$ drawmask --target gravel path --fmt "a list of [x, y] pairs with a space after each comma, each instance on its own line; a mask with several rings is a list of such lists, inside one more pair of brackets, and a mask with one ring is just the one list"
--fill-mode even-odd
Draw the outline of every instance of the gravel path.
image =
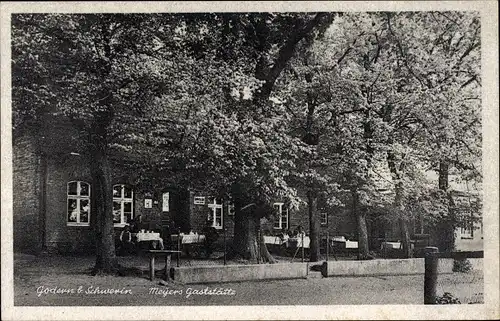
[[[158, 305], [323, 305], [346, 304], [423, 304], [423, 274], [415, 276], [316, 278], [293, 280], [285, 280], [198, 285], [184, 285], [171, 282], [167, 285], [160, 285], [158, 278], [154, 283], [147, 279], [147, 259], [143, 257], [120, 258], [121, 264], [138, 267], [145, 272], [140, 275], [123, 277], [109, 276], [92, 277], [88, 274], [94, 259], [90, 257], [41, 257], [15, 256], [14, 305], [59, 306], [81, 305], [90, 306], [131, 305], [151, 306]], [[461, 299], [462, 303], [479, 300], [483, 291], [483, 274], [476, 272], [467, 274], [456, 273], [439, 276], [438, 293], [449, 292]], [[163, 268], [159, 262], [157, 269]], [[105, 293], [112, 291], [116, 293]]]

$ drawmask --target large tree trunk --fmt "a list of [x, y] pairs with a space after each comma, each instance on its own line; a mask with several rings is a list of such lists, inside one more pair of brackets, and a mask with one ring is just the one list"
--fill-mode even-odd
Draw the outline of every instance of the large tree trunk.
[[445, 161], [440, 161], [439, 166], [438, 179], [439, 189], [447, 193], [449, 201], [449, 218], [438, 224], [437, 228], [438, 228], [437, 235], [439, 235], [438, 243], [437, 245], [440, 251], [447, 252], [452, 252], [455, 248], [455, 229], [456, 227], [453, 221], [453, 214], [451, 208], [453, 204], [453, 200], [449, 191], [449, 163]]
[[317, 216], [317, 196], [316, 192], [312, 191], [307, 191], [308, 205], [309, 218], [310, 228], [310, 262], [317, 262], [319, 259], [320, 250], [319, 229], [319, 220]]
[[234, 222], [235, 222], [234, 231], [233, 246], [228, 256], [231, 258], [239, 258], [249, 260], [255, 262], [264, 262], [275, 263], [276, 261], [269, 252], [265, 243], [260, 227], [260, 217], [256, 214], [257, 207], [254, 203], [244, 204], [245, 197], [242, 194], [242, 186], [235, 186], [233, 193], [233, 199], [235, 211]]
[[357, 191], [352, 191], [352, 210], [355, 216], [357, 221], [358, 237], [358, 260], [365, 260], [370, 258], [369, 252], [368, 241], [368, 231], [366, 221], [366, 215], [365, 211], [360, 208], [359, 203], [359, 197]]
[[412, 256], [411, 246], [410, 235], [407, 221], [404, 217], [400, 217], [399, 220], [399, 224], [401, 235], [402, 243], [403, 257], [406, 258], [411, 258]]
[[398, 220], [402, 245], [403, 253], [403, 258], [411, 258], [412, 254], [410, 236], [408, 225], [408, 219], [405, 211], [405, 207], [403, 203], [403, 190], [402, 173], [404, 168], [404, 164], [400, 164], [399, 169], [396, 164], [396, 158], [393, 152], [388, 152], [387, 159], [388, 166], [395, 182], [395, 193], [394, 206], [397, 212], [398, 216]]
[[408, 221], [404, 211], [404, 207], [402, 199], [402, 189], [403, 187], [401, 181], [397, 182], [395, 187], [396, 191], [395, 192], [395, 198], [394, 203], [399, 215], [398, 220], [400, 232], [401, 242], [402, 242], [403, 258], [411, 258], [412, 256], [410, 236], [408, 225]]
[[116, 273], [118, 266], [116, 260], [114, 238], [114, 232], [112, 210], [112, 186], [110, 174], [110, 168], [107, 155], [107, 146], [105, 129], [101, 123], [97, 122], [92, 127], [92, 131], [90, 137], [90, 169], [92, 180], [92, 207], [93, 217], [92, 224], [95, 235], [96, 245], [96, 262], [93, 270], [93, 274], [109, 274]]

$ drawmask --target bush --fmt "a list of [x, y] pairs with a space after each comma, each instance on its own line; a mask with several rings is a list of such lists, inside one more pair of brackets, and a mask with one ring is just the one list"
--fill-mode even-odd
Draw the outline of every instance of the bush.
[[451, 293], [447, 292], [445, 292], [442, 297], [437, 296], [436, 299], [436, 304], [461, 304], [461, 303], [458, 298], [454, 297]]
[[455, 259], [453, 264], [453, 268], [452, 271], [455, 272], [467, 273], [471, 271], [472, 269], [472, 265], [468, 259]]

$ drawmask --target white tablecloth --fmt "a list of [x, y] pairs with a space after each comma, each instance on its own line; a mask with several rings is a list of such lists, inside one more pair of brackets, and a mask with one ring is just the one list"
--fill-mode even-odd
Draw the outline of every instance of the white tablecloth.
[[335, 236], [330, 239], [332, 241], [342, 242], [346, 242], [346, 240], [344, 236]]
[[288, 239], [288, 236], [285, 236], [283, 239], [278, 236], [264, 236], [264, 242], [267, 244], [280, 245], [286, 243]]
[[381, 249], [401, 249], [401, 242], [382, 242], [381, 247]]
[[[302, 247], [302, 238], [300, 237], [296, 238], [289, 238], [288, 241], [288, 246], [295, 247]], [[307, 235], [303, 237], [304, 243], [303, 247], [305, 248], [309, 248], [310, 246], [310, 239]]]
[[156, 241], [160, 239], [160, 233], [136, 233], [137, 242], [148, 241]]
[[[186, 244], [203, 243], [205, 240], [205, 235], [199, 234], [184, 234], [186, 235], [181, 235], [181, 242], [182, 244]], [[171, 235], [171, 238], [172, 242], [177, 242], [179, 235], [174, 234], [176, 235]]]
[[345, 243], [345, 248], [348, 249], [357, 249], [358, 247], [358, 242], [356, 241], [352, 241], [346, 240], [344, 236], [336, 236], [331, 238], [332, 245], [336, 243]]
[[344, 242], [346, 243], [346, 249], [349, 248], [353, 249], [358, 248], [358, 242], [356, 241], [348, 241]]

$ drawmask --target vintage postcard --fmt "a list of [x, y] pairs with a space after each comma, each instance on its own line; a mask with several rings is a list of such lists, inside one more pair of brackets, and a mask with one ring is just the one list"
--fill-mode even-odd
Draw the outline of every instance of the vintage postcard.
[[2, 267], [2, 315], [5, 320], [306, 319], [499, 319], [498, 106], [498, 4], [492, 1], [384, 2], [192, 2], [5, 2], [1, 3]]

